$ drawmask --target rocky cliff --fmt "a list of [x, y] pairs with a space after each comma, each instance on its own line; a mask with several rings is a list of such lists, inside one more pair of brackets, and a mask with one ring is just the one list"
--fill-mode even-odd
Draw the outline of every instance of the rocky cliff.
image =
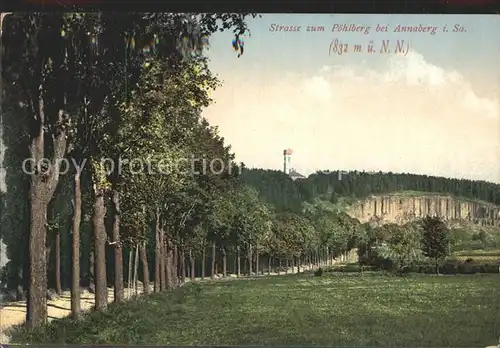
[[467, 221], [484, 226], [500, 226], [500, 207], [489, 203], [472, 201], [440, 195], [415, 195], [393, 194], [382, 196], [373, 196], [361, 201], [359, 201], [348, 208], [347, 213], [356, 218], [362, 222], [389, 223], [404, 223], [420, 217], [425, 217], [426, 215], [439, 216], [444, 220], [450, 223], [454, 221]]

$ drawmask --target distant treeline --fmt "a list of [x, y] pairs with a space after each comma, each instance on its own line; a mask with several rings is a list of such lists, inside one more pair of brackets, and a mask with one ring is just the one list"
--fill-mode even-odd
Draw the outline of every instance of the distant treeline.
[[262, 198], [273, 205], [277, 211], [288, 211], [297, 212], [301, 210], [303, 202], [310, 202], [316, 198], [321, 198], [335, 203], [341, 197], [363, 198], [370, 195], [385, 194], [398, 191], [419, 191], [433, 193], [439, 193], [466, 198], [480, 200], [495, 204], [500, 204], [500, 185], [484, 181], [478, 181], [411, 174], [401, 174], [377, 172], [345, 172], [333, 171], [329, 173], [318, 173], [310, 175], [307, 179], [301, 179], [293, 181], [283, 172], [274, 170], [254, 169], [248, 169], [243, 172], [243, 177], [246, 183], [257, 188]]

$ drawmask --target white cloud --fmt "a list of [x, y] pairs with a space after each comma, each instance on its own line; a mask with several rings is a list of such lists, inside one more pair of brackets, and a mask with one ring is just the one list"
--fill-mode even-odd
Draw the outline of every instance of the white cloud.
[[323, 101], [327, 101], [331, 99], [331, 90], [329, 82], [325, 78], [321, 76], [314, 76], [313, 78], [308, 80], [304, 81], [304, 89], [308, 96], [312, 98], [317, 98]]
[[[226, 84], [213, 95], [218, 102], [205, 112], [205, 116], [220, 127], [228, 142], [232, 144], [238, 158], [253, 166], [280, 168], [282, 147], [290, 147], [295, 150], [294, 157], [295, 167], [305, 173], [320, 169], [356, 169], [404, 171], [439, 175], [476, 178], [498, 181], [499, 168], [497, 158], [499, 109], [498, 100], [491, 100], [477, 95], [468, 81], [458, 71], [452, 71], [430, 64], [419, 53], [411, 53], [404, 57], [393, 56], [383, 71], [366, 70], [355, 66], [324, 66], [313, 76], [289, 73], [277, 78], [263, 72], [260, 76], [252, 78], [243, 85], [238, 82], [242, 79], [226, 79]], [[233, 88], [238, 88], [239, 103], [232, 102]]]

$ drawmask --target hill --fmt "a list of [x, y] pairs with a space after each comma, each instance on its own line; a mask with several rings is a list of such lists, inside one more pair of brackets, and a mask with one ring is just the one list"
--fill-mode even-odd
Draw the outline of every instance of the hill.
[[263, 199], [275, 207], [276, 211], [299, 211], [320, 205], [327, 208], [345, 211], [362, 222], [398, 222], [402, 223], [427, 215], [437, 215], [450, 222], [466, 221], [483, 226], [499, 226], [500, 202], [500, 185], [487, 182], [409, 174], [349, 172], [316, 173], [303, 180], [292, 181], [284, 172], [258, 169], [251, 169], [243, 172], [243, 178], [246, 183], [255, 187]]

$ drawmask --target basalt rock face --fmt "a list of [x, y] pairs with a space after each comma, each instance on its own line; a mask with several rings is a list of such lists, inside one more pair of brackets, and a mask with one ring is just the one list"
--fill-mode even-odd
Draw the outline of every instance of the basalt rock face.
[[462, 200], [447, 196], [402, 196], [393, 195], [389, 196], [372, 196], [351, 206], [346, 213], [356, 218], [362, 222], [374, 222], [378, 224], [387, 223], [405, 223], [421, 217], [430, 216], [438, 216], [447, 222], [458, 221], [468, 221], [481, 226], [500, 226], [500, 207], [491, 204]]

